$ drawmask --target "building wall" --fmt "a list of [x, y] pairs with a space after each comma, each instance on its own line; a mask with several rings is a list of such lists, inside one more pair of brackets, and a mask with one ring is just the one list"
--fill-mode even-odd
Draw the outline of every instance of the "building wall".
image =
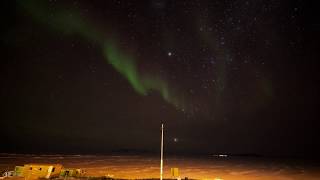
[[60, 176], [59, 175], [62, 168], [62, 165], [56, 164], [40, 165], [42, 164], [26, 164], [23, 171], [22, 176], [26, 178], [30, 179], [47, 178]]
[[54, 165], [53, 164], [53, 168], [55, 168], [53, 172], [51, 169], [51, 172], [50, 177], [56, 177], [60, 176], [60, 173], [63, 167], [62, 165], [58, 164]]
[[23, 175], [24, 167], [25, 166], [16, 166], [14, 171], [14, 175], [17, 176], [22, 176]]

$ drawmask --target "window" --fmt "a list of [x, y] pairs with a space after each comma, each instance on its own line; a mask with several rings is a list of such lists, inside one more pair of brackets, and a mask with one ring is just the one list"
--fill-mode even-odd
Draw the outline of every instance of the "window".
[[53, 168], [52, 171], [53, 173], [55, 170], [55, 168]]

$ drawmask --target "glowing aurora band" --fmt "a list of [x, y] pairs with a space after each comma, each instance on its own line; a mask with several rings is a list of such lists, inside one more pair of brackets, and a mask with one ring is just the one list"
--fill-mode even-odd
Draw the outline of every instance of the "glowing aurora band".
[[137, 66], [133, 58], [131, 58], [122, 52], [112, 41], [108, 40], [104, 37], [102, 32], [96, 31], [92, 25], [84, 21], [82, 17], [75, 11], [57, 9], [53, 12], [50, 12], [50, 10], [45, 2], [40, 0], [18, 0], [18, 4], [37, 21], [48, 26], [54, 30], [62, 32], [68, 35], [76, 34], [89, 41], [95, 42], [99, 44], [107, 61], [113, 66], [113, 68], [126, 78], [134, 90], [141, 95], [146, 95], [150, 91], [154, 90], [160, 93], [164, 100], [178, 108], [182, 109], [186, 109], [184, 101], [184, 98], [177, 98], [173, 92], [169, 90], [168, 83], [162, 79], [148, 74], [143, 74], [138, 71]]

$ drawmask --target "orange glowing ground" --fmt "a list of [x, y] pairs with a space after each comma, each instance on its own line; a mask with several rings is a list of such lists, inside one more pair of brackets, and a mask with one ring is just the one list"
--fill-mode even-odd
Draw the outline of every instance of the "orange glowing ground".
[[[164, 159], [164, 178], [172, 178], [170, 172], [170, 168], [175, 167], [179, 168], [179, 173], [181, 178], [198, 179], [209, 179], [238, 180], [302, 180], [300, 179], [316, 180], [320, 179], [320, 167], [319, 163], [304, 160], [274, 159], [242, 157], [217, 157], [209, 156], [193, 157], [171, 156]], [[130, 179], [141, 178], [159, 178], [159, 158], [155, 156], [142, 155], [114, 156], [73, 155], [69, 156], [61, 155], [16, 155], [2, 154], [0, 157], [0, 168], [1, 172], [8, 169], [13, 170], [15, 165], [22, 165], [28, 163], [61, 163], [64, 167], [71, 168], [81, 168], [85, 170], [87, 176], [107, 176], [115, 178], [126, 178]]]

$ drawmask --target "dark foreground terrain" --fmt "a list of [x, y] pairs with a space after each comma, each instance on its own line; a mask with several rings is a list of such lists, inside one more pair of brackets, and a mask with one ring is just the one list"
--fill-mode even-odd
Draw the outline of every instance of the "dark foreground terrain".
[[[265, 158], [263, 157], [238, 157], [230, 156], [226, 157], [208, 156], [187, 157], [185, 156], [170, 156], [164, 159], [164, 178], [171, 178], [170, 168], [175, 167], [179, 168], [181, 178], [198, 179], [211, 179], [220, 178], [226, 180], [272, 180], [302, 180], [300, 179], [316, 180], [320, 179], [320, 164], [315, 161], [298, 159]], [[137, 178], [142, 179], [159, 177], [159, 159], [157, 156], [145, 155], [110, 155], [106, 156], [86, 155], [30, 155], [8, 154], [0, 154], [0, 171], [9, 170], [13, 170], [15, 165], [22, 165], [26, 163], [59, 163], [68, 168], [81, 168], [85, 170], [86, 176], [103, 177], [126, 179], [133, 179]]]

